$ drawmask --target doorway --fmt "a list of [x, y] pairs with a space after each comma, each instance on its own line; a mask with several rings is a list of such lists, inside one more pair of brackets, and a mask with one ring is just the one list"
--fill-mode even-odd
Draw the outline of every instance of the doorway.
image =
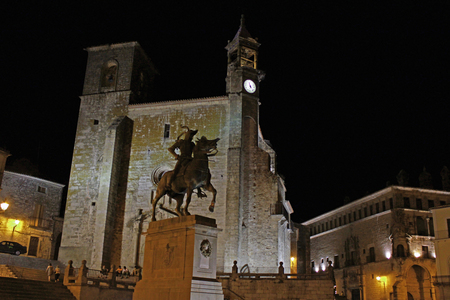
[[358, 289], [353, 289], [351, 290], [352, 298], [350, 299], [355, 300], [360, 300], [360, 290]]
[[31, 236], [30, 239], [28, 250], [28, 256], [37, 256], [37, 252], [39, 241], [39, 239], [40, 238]]

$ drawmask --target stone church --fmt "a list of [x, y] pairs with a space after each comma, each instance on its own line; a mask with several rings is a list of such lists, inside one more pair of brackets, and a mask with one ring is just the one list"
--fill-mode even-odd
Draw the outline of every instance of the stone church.
[[[218, 271], [230, 272], [235, 259], [239, 266], [247, 265], [250, 272], [276, 272], [279, 261], [285, 262], [285, 271], [289, 272], [291, 234], [289, 218], [292, 209], [285, 197], [286, 191], [283, 180], [276, 172], [275, 152], [263, 137], [259, 125], [259, 86], [265, 74], [258, 67], [258, 49], [260, 45], [250, 34], [241, 20], [241, 26], [232, 41], [226, 46], [228, 61], [224, 58], [224, 76], [226, 71], [226, 95], [216, 97], [157, 102], [149, 96], [153, 78], [158, 75], [155, 67], [137, 42], [121, 43], [87, 48], [88, 59], [75, 141], [59, 260], [64, 261], [73, 260], [76, 264], [85, 259], [91, 269], [100, 269], [102, 265], [143, 266], [144, 237], [151, 212], [151, 201], [160, 178], [165, 172], [174, 168], [176, 162], [168, 149], [184, 131], [182, 125], [199, 131], [195, 137], [220, 138], [217, 155], [212, 157], [209, 165], [217, 195], [215, 211], [209, 213], [208, 208], [212, 195], [207, 191], [208, 198], [197, 198], [194, 194], [189, 213], [216, 219], [221, 232], [218, 237], [217, 262]], [[158, 208], [156, 212], [157, 221], [174, 216]], [[160, 201], [165, 207], [173, 209], [176, 202], [166, 197]]]

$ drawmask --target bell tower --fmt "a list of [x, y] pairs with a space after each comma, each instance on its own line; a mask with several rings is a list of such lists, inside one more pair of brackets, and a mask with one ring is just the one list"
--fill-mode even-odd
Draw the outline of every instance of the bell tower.
[[256, 221], [252, 210], [256, 208], [255, 203], [259, 201], [255, 195], [259, 192], [255, 191], [255, 179], [258, 175], [257, 162], [262, 154], [258, 146], [260, 81], [264, 78], [264, 72], [258, 69], [258, 49], [260, 45], [255, 38], [253, 38], [245, 26], [244, 18], [242, 14], [240, 26], [232, 41], [229, 41], [226, 47], [228, 59], [227, 67], [226, 90], [230, 104], [229, 142], [228, 157], [227, 206], [226, 226], [229, 231], [226, 242], [225, 259], [225, 269], [231, 269], [230, 261], [238, 260], [238, 265], [248, 264], [253, 266], [252, 259], [256, 259], [257, 255], [252, 256], [255, 226], [249, 226]]
[[130, 157], [133, 122], [128, 116], [128, 104], [150, 102], [151, 87], [152, 79], [157, 73], [151, 61], [137, 42], [130, 42], [92, 47], [87, 48], [88, 58], [83, 93], [80, 99], [80, 107], [67, 200], [64, 227], [59, 255], [59, 259], [65, 262], [69, 260], [80, 261], [86, 259], [90, 268], [99, 269], [104, 265], [120, 264], [122, 233], [129, 161]]

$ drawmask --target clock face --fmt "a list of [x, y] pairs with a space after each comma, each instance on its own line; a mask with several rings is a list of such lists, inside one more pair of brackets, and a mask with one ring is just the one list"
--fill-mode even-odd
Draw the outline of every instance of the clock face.
[[256, 90], [256, 85], [252, 80], [248, 79], [244, 81], [244, 86], [245, 90], [249, 93], [254, 93]]

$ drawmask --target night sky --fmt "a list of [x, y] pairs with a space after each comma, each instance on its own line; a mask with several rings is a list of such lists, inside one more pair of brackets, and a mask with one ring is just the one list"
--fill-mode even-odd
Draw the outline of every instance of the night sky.
[[79, 105], [87, 57], [85, 47], [138, 40], [161, 74], [156, 81], [155, 101], [183, 99], [224, 95], [227, 60], [225, 46], [234, 36], [239, 27], [241, 14], [245, 14], [247, 29], [261, 43], [258, 67], [266, 72], [266, 77], [260, 86], [260, 125], [265, 139], [269, 139], [278, 155], [278, 171], [286, 179], [287, 197], [295, 208], [294, 220], [301, 222], [342, 205], [345, 197], [355, 200], [385, 187], [387, 182], [396, 185], [396, 176], [402, 168], [410, 174], [410, 186], [419, 186], [418, 177], [424, 167], [432, 174], [435, 188], [442, 189], [440, 171], [444, 165], [450, 167], [449, 72], [449, 7], [422, 1], [382, 4], [377, 1], [348, 1], [344, 2], [299, 1], [287, 6], [262, 6], [261, 2], [235, 4], [231, 1], [201, 3], [189, 1], [176, 3], [138, 5], [103, 3], [69, 5], [63, 2], [28, 1], [26, 5], [4, 6], [3, 11], [0, 42], [1, 100], [0, 147], [11, 151], [8, 166], [25, 157], [37, 165], [43, 177], [62, 183], [68, 183]]

